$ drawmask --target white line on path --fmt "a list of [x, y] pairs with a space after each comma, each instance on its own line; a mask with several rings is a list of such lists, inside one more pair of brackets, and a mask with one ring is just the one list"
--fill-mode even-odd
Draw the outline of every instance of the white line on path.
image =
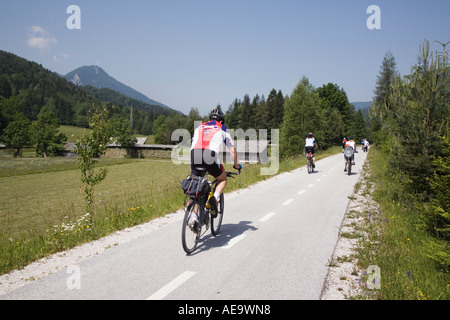
[[246, 234], [242, 234], [239, 236], [235, 237], [230, 240], [226, 246], [220, 247], [223, 249], [230, 249], [232, 247], [244, 238], [246, 237]]
[[161, 300], [163, 299], [173, 291], [196, 274], [196, 272], [190, 271], [186, 271], [170, 282], [162, 288], [156, 292], [146, 299], [147, 300]]
[[310, 184], [309, 186], [308, 184], [308, 188], [310, 188], [314, 186], [314, 184]]
[[304, 190], [300, 190], [298, 193], [298, 195], [301, 195], [305, 193], [307, 191], [303, 189]]
[[286, 206], [293, 202], [295, 200], [293, 199], [289, 199], [282, 204], [282, 205]]
[[262, 222], [266, 222], [267, 221], [276, 214], [275, 212], [271, 212], [267, 214], [258, 221]]

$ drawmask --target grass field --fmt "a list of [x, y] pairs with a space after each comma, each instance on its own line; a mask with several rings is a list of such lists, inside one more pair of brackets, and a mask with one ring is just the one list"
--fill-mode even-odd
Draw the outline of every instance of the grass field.
[[[64, 230], [63, 226], [76, 225], [78, 220], [86, 215], [84, 198], [80, 188], [80, 172], [76, 166], [76, 160], [56, 159], [12, 159], [8, 161], [2, 161], [0, 171], [0, 192], [2, 196], [0, 202], [0, 258], [1, 273], [19, 267], [43, 255], [59, 251], [71, 247], [84, 241], [98, 238], [123, 228], [147, 221], [155, 217], [179, 208], [182, 203], [182, 195], [178, 184], [190, 170], [187, 165], [176, 166], [169, 161], [120, 159], [100, 161], [101, 165], [107, 166], [108, 172], [106, 179], [97, 186], [94, 209], [89, 216], [90, 224], [85, 235]], [[38, 173], [31, 173], [35, 167]], [[10, 175], [15, 171], [17, 175]]]

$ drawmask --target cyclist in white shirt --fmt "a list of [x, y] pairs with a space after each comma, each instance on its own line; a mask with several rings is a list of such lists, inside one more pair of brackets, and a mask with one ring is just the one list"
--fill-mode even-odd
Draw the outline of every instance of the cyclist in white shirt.
[[315, 169], [315, 148], [318, 148], [317, 144], [312, 132], [310, 132], [305, 140], [305, 151], [308, 152], [306, 153], [311, 152], [313, 156], [313, 166]]
[[366, 138], [364, 141], [364, 152], [368, 152], [369, 142]]

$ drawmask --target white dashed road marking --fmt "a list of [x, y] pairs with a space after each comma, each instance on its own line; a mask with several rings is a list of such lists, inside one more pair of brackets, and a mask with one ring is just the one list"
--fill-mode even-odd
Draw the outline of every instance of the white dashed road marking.
[[163, 299], [173, 291], [196, 274], [196, 272], [190, 271], [186, 271], [170, 282], [162, 288], [146, 299], [147, 300], [161, 300]]
[[266, 222], [277, 213], [274, 212], [271, 212], [267, 214], [258, 221], [262, 222]]
[[246, 234], [242, 234], [238, 236], [231, 239], [226, 246], [220, 247], [223, 249], [229, 249], [231, 248], [244, 238], [246, 237]]

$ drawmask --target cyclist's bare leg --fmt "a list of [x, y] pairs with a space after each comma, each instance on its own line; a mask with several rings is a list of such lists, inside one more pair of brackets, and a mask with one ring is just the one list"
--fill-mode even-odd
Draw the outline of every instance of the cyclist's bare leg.
[[218, 180], [215, 192], [215, 194], [218, 194], [219, 196], [223, 193], [227, 183], [227, 175], [225, 170], [220, 176], [216, 177], [217, 182]]

